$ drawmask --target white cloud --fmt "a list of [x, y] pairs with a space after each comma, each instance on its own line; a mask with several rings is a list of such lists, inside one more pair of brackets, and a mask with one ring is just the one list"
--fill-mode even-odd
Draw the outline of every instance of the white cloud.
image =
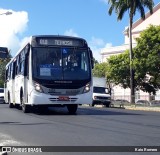
[[75, 33], [73, 29], [68, 29], [70, 30], [66, 30], [64, 34], [65, 35], [70, 36], [79, 37], [79, 36], [76, 32]]
[[90, 43], [91, 45], [96, 46], [104, 46], [105, 44], [105, 43], [102, 39], [98, 38], [92, 37]]
[[30, 38], [31, 37], [26, 37], [22, 39], [20, 43], [20, 48], [24, 47], [28, 42]]
[[92, 50], [94, 58], [98, 61], [101, 62], [101, 57], [100, 53], [102, 49], [103, 48], [107, 48], [112, 46], [112, 44], [110, 43], [105, 43], [105, 41], [104, 40], [100, 38], [92, 37], [90, 42], [89, 40], [89, 45]]
[[0, 15], [0, 46], [4, 47], [8, 47], [8, 49], [11, 49], [11, 54], [14, 56], [17, 51], [21, 46], [21, 42], [20, 36], [26, 31], [28, 22], [28, 13], [24, 11], [20, 11], [18, 12], [11, 10], [0, 9], [0, 13], [4, 13], [8, 11], [12, 12], [12, 14], [10, 15]]
[[112, 47], [112, 43], [107, 43], [104, 48], [108, 48]]
[[[91, 49], [93, 53], [94, 58], [98, 61], [101, 62], [101, 57], [100, 53], [102, 49], [103, 48], [107, 48], [112, 46], [112, 44], [110, 43], [105, 43], [105, 41], [103, 39], [92, 36], [90, 41], [87, 41], [89, 46]], [[69, 36], [80, 37], [73, 29], [68, 29], [70, 30], [66, 30], [64, 34], [65, 35]]]
[[93, 53], [93, 57], [100, 62], [101, 60], [101, 55], [100, 54], [101, 48], [105, 46], [105, 42], [101, 39], [99, 38], [93, 37], [92, 36], [91, 41], [88, 42], [90, 43], [88, 43]]
[[106, 4], [108, 4], [108, 0], [99, 0], [102, 2]]

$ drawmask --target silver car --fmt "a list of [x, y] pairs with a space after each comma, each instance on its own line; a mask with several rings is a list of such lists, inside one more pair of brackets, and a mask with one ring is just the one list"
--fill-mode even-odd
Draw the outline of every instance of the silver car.
[[151, 106], [155, 107], [159, 106], [157, 107], [160, 107], [160, 100], [152, 100], [151, 102]]
[[0, 88], [0, 103], [4, 103], [4, 88]]
[[128, 100], [122, 99], [115, 99], [117, 100], [113, 100], [111, 104], [111, 108], [112, 107], [120, 106], [122, 108], [126, 105], [130, 105], [130, 102]]
[[151, 105], [149, 101], [147, 100], [138, 100], [136, 103], [136, 105], [145, 106], [150, 106]]

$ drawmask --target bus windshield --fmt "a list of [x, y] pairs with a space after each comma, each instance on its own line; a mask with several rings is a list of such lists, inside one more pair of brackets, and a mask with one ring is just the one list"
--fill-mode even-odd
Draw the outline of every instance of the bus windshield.
[[33, 73], [33, 77], [37, 79], [48, 80], [85, 80], [90, 78], [90, 66], [88, 53], [87, 49], [80, 49], [66, 48], [62, 48], [48, 47], [50, 48], [42, 47], [35, 47], [37, 48], [32, 48], [32, 52], [33, 52], [32, 56], [33, 64], [32, 62], [33, 67], [32, 69]]

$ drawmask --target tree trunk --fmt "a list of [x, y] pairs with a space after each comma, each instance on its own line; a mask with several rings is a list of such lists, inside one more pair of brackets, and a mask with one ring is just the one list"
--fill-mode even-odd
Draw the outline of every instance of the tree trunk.
[[129, 45], [130, 49], [129, 47], [130, 57], [130, 90], [131, 88], [130, 97], [130, 101], [131, 103], [135, 103], [135, 96], [134, 81], [134, 76], [133, 61], [133, 57], [132, 42], [132, 23], [133, 19], [130, 15], [129, 30]]

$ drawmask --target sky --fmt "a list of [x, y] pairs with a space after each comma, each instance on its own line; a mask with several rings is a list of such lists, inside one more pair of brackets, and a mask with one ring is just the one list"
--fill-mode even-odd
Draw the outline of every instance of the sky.
[[[102, 48], [114, 46], [118, 46], [124, 44], [124, 37], [123, 32], [129, 21], [128, 14], [126, 13], [121, 21], [117, 21], [116, 13], [115, 15], [114, 11], [110, 17], [108, 11], [109, 7], [108, 0], [0, 0], [0, 43], [0, 47], [8, 47], [13, 57], [17, 52], [24, 44], [29, 37], [33, 35], [64, 35], [80, 37], [86, 39], [91, 49], [96, 60], [101, 61], [101, 57], [100, 53]], [[13, 13], [10, 15], [1, 15], [7, 11], [11, 11]], [[138, 11], [133, 21], [139, 20]], [[154, 0], [155, 5], [159, 3], [159, 0]]]

